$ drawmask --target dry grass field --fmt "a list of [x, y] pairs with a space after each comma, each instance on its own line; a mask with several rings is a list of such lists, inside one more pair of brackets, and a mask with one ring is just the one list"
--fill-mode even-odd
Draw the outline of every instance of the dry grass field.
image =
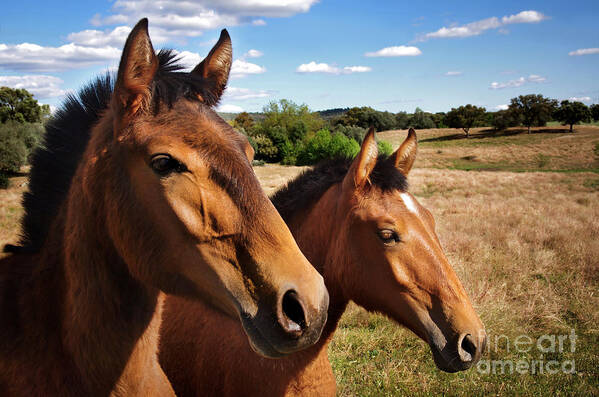
[[[337, 377], [339, 396], [421, 395], [426, 394], [469, 395], [599, 395], [599, 127], [584, 126], [570, 134], [559, 126], [548, 132], [512, 130], [498, 136], [477, 128], [470, 139], [464, 139], [457, 130], [434, 130], [418, 131], [420, 142], [419, 157], [410, 178], [410, 189], [436, 217], [438, 234], [447, 253], [487, 328], [490, 343], [482, 365], [463, 373], [447, 374], [436, 370], [427, 346], [410, 333], [380, 315], [368, 313], [352, 305], [344, 316], [328, 352]], [[0, 244], [15, 242], [25, 177], [12, 179], [10, 188], [0, 192]], [[263, 186], [269, 193], [300, 172], [302, 168], [268, 165], [255, 168]], [[387, 131], [378, 136], [397, 146], [405, 136], [405, 131]], [[532, 341], [527, 352], [517, 342], [527, 338]], [[565, 342], [551, 351], [552, 336]], [[575, 344], [562, 336], [572, 332], [577, 336]], [[528, 369], [516, 366], [519, 361], [527, 363]]]

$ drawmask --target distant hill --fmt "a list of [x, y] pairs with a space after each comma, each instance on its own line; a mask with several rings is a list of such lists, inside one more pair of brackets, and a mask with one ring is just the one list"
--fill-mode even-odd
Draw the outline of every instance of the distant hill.
[[328, 109], [315, 112], [317, 113], [323, 118], [327, 120], [328, 120], [341, 116], [346, 113], [349, 109], [350, 108], [335, 108], [333, 109]]
[[[226, 121], [230, 121], [235, 119], [239, 113], [238, 113], [217, 112], [219, 116], [223, 118]], [[265, 117], [263, 113], [257, 112], [248, 112], [255, 122], [256, 121], [263, 121]]]

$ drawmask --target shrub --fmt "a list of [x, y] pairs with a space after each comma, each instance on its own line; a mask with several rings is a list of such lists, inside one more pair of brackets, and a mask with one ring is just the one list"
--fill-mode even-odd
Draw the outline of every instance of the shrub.
[[285, 141], [281, 149], [281, 154], [282, 158], [281, 163], [284, 165], [295, 165], [297, 162], [297, 157], [302, 148], [302, 143], [300, 142], [294, 144], [289, 141]]
[[356, 125], [349, 126], [338, 124], [333, 128], [333, 133], [340, 133], [351, 139], [353, 139], [360, 143], [362, 142], [365, 136], [367, 131], [366, 129]]
[[327, 129], [322, 129], [313, 136], [308, 138], [298, 151], [297, 160], [297, 165], [311, 165], [328, 158], [345, 157], [352, 158], [359, 152], [360, 146], [356, 140], [347, 137], [341, 133], [331, 134]]
[[253, 119], [250, 114], [246, 112], [242, 112], [237, 115], [233, 121], [232, 126], [238, 128], [242, 128], [245, 130], [249, 130], [253, 127], [254, 123]]
[[1, 172], [0, 173], [0, 189], [7, 189], [9, 185], [9, 179], [7, 175]]
[[589, 109], [590, 109], [592, 119], [595, 121], [599, 121], [599, 104], [595, 104], [591, 105]]
[[271, 139], [264, 135], [257, 135], [252, 138], [256, 146], [255, 151], [255, 158], [258, 160], [264, 160], [268, 162], [272, 162], [276, 161], [279, 157], [279, 152], [277, 148], [273, 143]]
[[26, 163], [29, 155], [37, 146], [41, 140], [43, 129], [42, 125], [37, 123], [21, 123], [13, 121], [0, 124], [0, 172], [9, 173], [14, 173], [19, 171], [20, 167]]
[[390, 143], [382, 140], [377, 142], [377, 146], [378, 144], [378, 149], [379, 155], [388, 156], [392, 154], [393, 153], [393, 149]]

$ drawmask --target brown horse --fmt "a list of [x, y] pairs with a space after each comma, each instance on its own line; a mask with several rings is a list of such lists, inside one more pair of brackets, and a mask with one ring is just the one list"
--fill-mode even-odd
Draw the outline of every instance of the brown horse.
[[413, 129], [398, 150], [388, 159], [379, 158], [372, 128], [365, 139], [358, 157], [353, 161], [331, 161], [308, 171], [275, 194], [272, 200], [292, 231], [301, 249], [324, 277], [331, 299], [327, 324], [320, 342], [309, 349], [278, 360], [270, 360], [259, 357], [250, 350], [239, 325], [204, 305], [167, 297], [161, 333], [160, 362], [178, 395], [272, 396], [295, 395], [335, 396], [336, 384], [327, 355], [327, 346], [350, 299], [369, 310], [383, 313], [410, 329], [429, 344], [438, 367], [444, 371], [453, 372], [469, 368], [479, 359], [486, 342], [485, 331], [462, 286], [447, 260], [435, 233], [433, 216], [406, 189], [406, 178], [415, 159], [417, 147], [416, 136]]
[[157, 360], [158, 335], [164, 292], [208, 302], [242, 323], [252, 346], [264, 356], [281, 356], [316, 343], [326, 319], [328, 297], [323, 280], [302, 254], [283, 220], [261, 189], [249, 162], [254, 154], [247, 141], [210, 109], [219, 99], [227, 83], [232, 54], [230, 38], [225, 30], [207, 57], [190, 74], [181, 71], [170, 51], [153, 52], [145, 18], [131, 31], [124, 48], [114, 88], [108, 75], [69, 99], [47, 130], [45, 148], [35, 155], [25, 207], [24, 232], [20, 247], [7, 246], [14, 253], [0, 262], [0, 395], [172, 395], [172, 389]]

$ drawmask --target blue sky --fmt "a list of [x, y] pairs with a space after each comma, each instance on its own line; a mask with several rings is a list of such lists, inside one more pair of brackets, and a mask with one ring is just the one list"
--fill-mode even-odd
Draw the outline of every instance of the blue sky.
[[58, 106], [67, 92], [73, 91], [102, 71], [115, 68], [127, 33], [139, 18], [148, 16], [155, 48], [176, 48], [189, 66], [200, 61], [210, 49], [222, 28], [227, 28], [232, 36], [235, 60], [228, 89], [219, 108], [224, 111], [258, 111], [269, 101], [284, 98], [307, 104], [314, 110], [338, 107], [367, 106], [390, 111], [412, 111], [417, 107], [434, 112], [469, 103], [495, 110], [509, 103], [511, 97], [534, 92], [558, 99], [576, 98], [588, 104], [599, 102], [599, 1], [492, 1], [464, 2], [434, 1], [248, 0], [156, 1], [146, 0], [74, 1], [71, 5], [42, 1], [4, 2], [0, 19], [0, 85], [27, 88], [40, 102]]

